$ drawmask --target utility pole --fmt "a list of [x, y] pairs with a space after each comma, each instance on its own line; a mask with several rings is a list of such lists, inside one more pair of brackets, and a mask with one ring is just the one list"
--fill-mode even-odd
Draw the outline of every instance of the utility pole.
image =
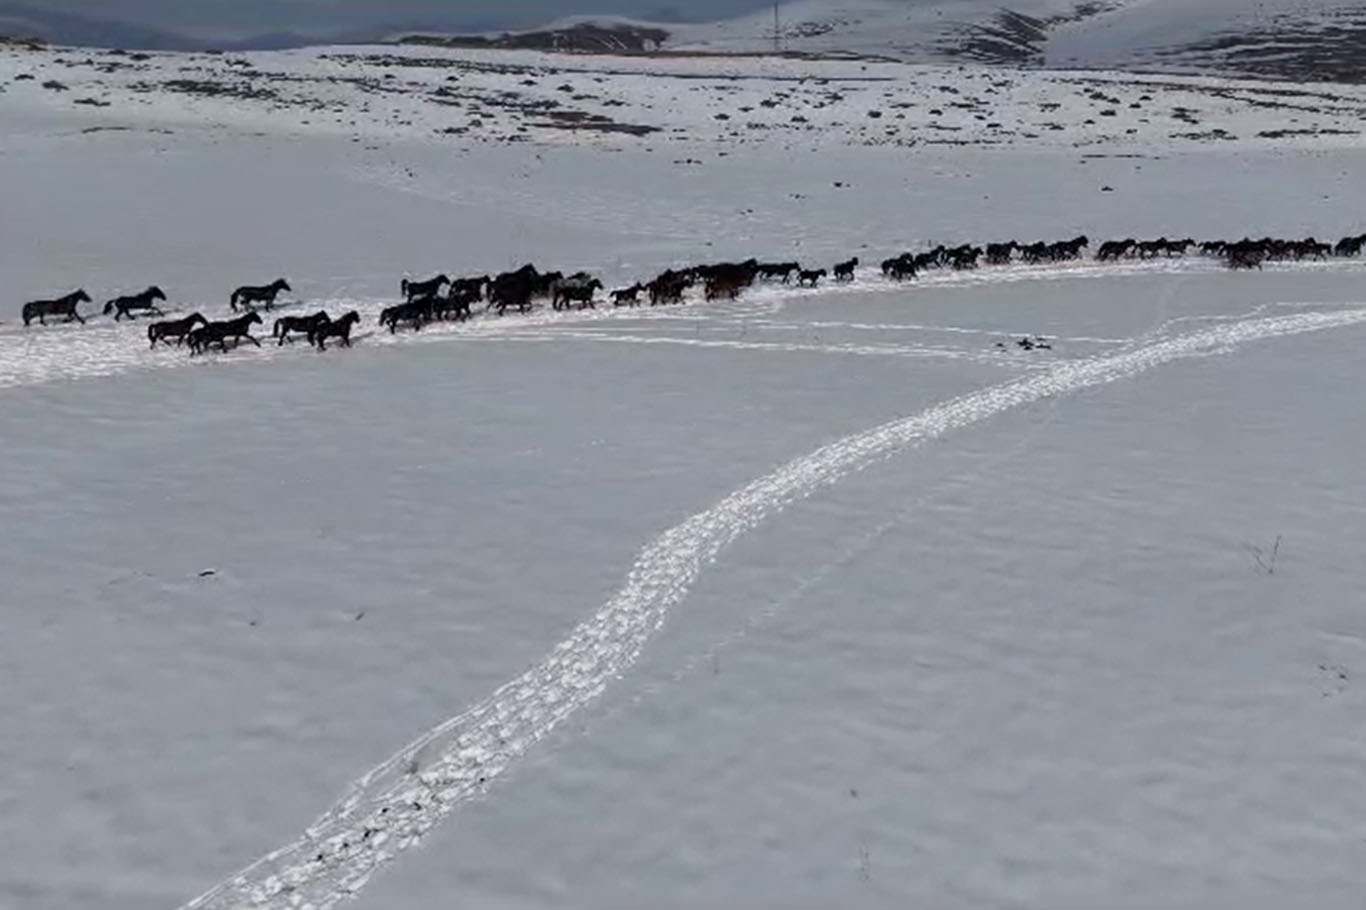
[[773, 11], [773, 34], [774, 50], [775, 54], [781, 54], [781, 36], [779, 20], [779, 8], [781, 0], [774, 0]]

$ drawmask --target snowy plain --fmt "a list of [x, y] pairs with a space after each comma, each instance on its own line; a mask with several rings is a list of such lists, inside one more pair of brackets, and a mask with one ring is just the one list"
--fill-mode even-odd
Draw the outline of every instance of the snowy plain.
[[[0, 51], [0, 680], [0, 905], [28, 908], [325, 907], [358, 887], [357, 908], [687, 906], [1084, 907], [1350, 905], [1366, 880], [1360, 545], [1366, 522], [1359, 367], [1366, 263], [1340, 259], [1231, 275], [1209, 259], [1000, 268], [891, 286], [868, 266], [898, 250], [972, 239], [1360, 233], [1359, 90], [1207, 80], [805, 61], [627, 60], [349, 48], [226, 57], [159, 55], [133, 62], [82, 51]], [[483, 319], [390, 338], [372, 325], [404, 274], [477, 274], [522, 264], [591, 270], [618, 287], [671, 265], [752, 255], [824, 265], [857, 254], [866, 266], [852, 285], [808, 291], [765, 286], [730, 303]], [[157, 282], [180, 309], [222, 314], [232, 286], [288, 275], [300, 308], [360, 309], [365, 332], [350, 352], [269, 346], [198, 358], [147, 349], [141, 323], [22, 329], [18, 303], [85, 285], [97, 302]], [[545, 126], [532, 105], [555, 93], [592, 115], [659, 128], [645, 135]], [[739, 130], [714, 116], [777, 100], [771, 129]], [[889, 142], [869, 128], [870, 94], [907, 117]], [[933, 97], [993, 103], [1011, 135]], [[425, 731], [459, 716], [452, 739], [397, 753]], [[1123, 97], [1123, 124], [1104, 125], [1093, 90]], [[1049, 336], [1051, 351], [1018, 351], [1015, 338]]]

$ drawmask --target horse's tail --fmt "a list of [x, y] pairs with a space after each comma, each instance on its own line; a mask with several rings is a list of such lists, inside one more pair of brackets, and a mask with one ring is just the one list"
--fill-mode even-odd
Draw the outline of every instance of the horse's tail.
[[272, 333], [272, 337], [280, 337], [282, 328], [284, 321], [284, 317], [275, 320]]
[[401, 292], [402, 296], [406, 298], [408, 295], [409, 282], [407, 278], [402, 278], [400, 284]]

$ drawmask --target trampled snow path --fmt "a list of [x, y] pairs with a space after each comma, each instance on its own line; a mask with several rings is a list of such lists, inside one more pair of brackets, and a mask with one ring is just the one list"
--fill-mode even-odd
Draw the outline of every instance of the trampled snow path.
[[381, 864], [415, 843], [453, 809], [480, 794], [510, 764], [634, 664], [672, 606], [682, 600], [703, 569], [729, 544], [776, 512], [861, 469], [904, 450], [1020, 406], [1127, 378], [1180, 359], [1222, 353], [1247, 342], [1366, 323], [1366, 308], [1243, 319], [1138, 346], [1125, 352], [1058, 364], [1047, 371], [996, 385], [831, 443], [760, 478], [659, 536], [642, 551], [620, 591], [535, 667], [505, 685], [470, 710], [433, 729], [358, 780], [340, 802], [322, 815], [298, 840], [275, 851], [184, 906], [183, 910], [219, 910], [304, 908], [323, 910], [356, 893]]
[[[183, 367], [213, 363], [221, 356], [228, 360], [301, 356], [302, 342], [280, 348], [267, 340], [262, 348], [240, 348], [227, 354], [190, 358], [182, 349], [147, 348], [146, 322], [117, 322], [93, 316], [91, 324], [25, 328], [12, 323], [0, 324], [0, 388], [24, 386], [59, 380], [101, 377], [142, 369]], [[774, 314], [788, 303], [814, 296], [885, 294], [914, 295], [918, 289], [976, 287], [1029, 282], [1187, 274], [1218, 274], [1228, 271], [1218, 260], [1195, 257], [1104, 263], [1089, 261], [1042, 265], [1017, 264], [962, 272], [946, 271], [927, 274], [907, 283], [888, 281], [871, 269], [863, 269], [855, 282], [826, 284], [815, 291], [776, 284], [760, 285], [737, 300], [704, 304], [697, 300], [687, 305], [701, 313], [745, 321]], [[367, 345], [424, 343], [458, 338], [499, 336], [560, 326], [604, 325], [629, 320], [674, 320], [687, 317], [678, 307], [610, 308], [588, 311], [542, 311], [432, 325], [421, 332], [392, 335], [385, 332], [361, 331]], [[822, 346], [825, 353], [965, 359], [1016, 366], [1016, 362], [985, 352], [980, 354], [930, 346]], [[395, 301], [335, 296], [307, 300], [306, 308], [323, 307], [333, 311], [357, 309], [366, 330], [371, 329], [380, 310]], [[1317, 262], [1268, 263], [1265, 271], [1355, 271], [1366, 269], [1366, 260], [1336, 259]], [[1026, 332], [1003, 327], [998, 331], [925, 325], [927, 331], [967, 334], [1022, 335]], [[807, 345], [772, 345], [768, 350], [813, 350]], [[272, 311], [259, 331], [264, 341], [277, 312]], [[1116, 345], [1122, 339], [1075, 339]], [[903, 325], [886, 327], [913, 331], [917, 326]], [[211, 319], [221, 317], [206, 309]]]

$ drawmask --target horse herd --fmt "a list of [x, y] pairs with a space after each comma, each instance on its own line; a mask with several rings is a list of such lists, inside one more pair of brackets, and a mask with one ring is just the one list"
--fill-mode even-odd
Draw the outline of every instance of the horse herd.
[[[393, 333], [403, 326], [418, 330], [435, 321], [470, 319], [477, 304], [501, 316], [511, 307], [525, 314], [540, 300], [549, 300], [554, 310], [594, 308], [603, 282], [587, 273], [542, 272], [530, 263], [510, 272], [452, 279], [443, 273], [425, 280], [401, 280], [401, 302], [381, 310], [378, 323]], [[733, 299], [758, 282], [771, 282], [815, 288], [828, 277], [837, 282], [852, 282], [860, 259], [854, 257], [826, 268], [807, 269], [797, 262], [762, 262], [756, 259], [666, 269], [648, 281], [610, 291], [607, 297], [613, 306], [638, 306], [643, 294], [652, 306], [682, 303], [689, 289], [698, 289], [705, 300]], [[1229, 269], [1260, 269], [1264, 262], [1358, 256], [1366, 245], [1366, 234], [1345, 236], [1334, 244], [1315, 239], [1245, 238], [1235, 241], [1156, 238], [1108, 240], [1098, 246], [1094, 257], [1098, 262], [1184, 256], [1192, 251], [1221, 260]], [[881, 261], [881, 273], [890, 280], [904, 281], [936, 269], [970, 270], [986, 265], [1058, 263], [1080, 259], [1091, 243], [1085, 235], [1066, 240], [1023, 243], [1013, 240], [980, 245], [939, 246], [919, 253], [905, 252]], [[222, 352], [245, 341], [261, 346], [249, 329], [262, 323], [258, 310], [273, 308], [280, 292], [293, 290], [283, 277], [265, 285], [237, 287], [228, 298], [235, 318], [212, 322], [197, 311], [186, 317], [150, 323], [146, 332], [151, 346], [177, 344], [198, 355], [216, 345]], [[322, 351], [333, 338], [342, 346], [351, 345], [351, 331], [361, 318], [354, 309], [335, 319], [322, 310], [306, 316], [285, 316], [275, 321], [272, 336], [280, 346], [297, 334]], [[50, 317], [86, 323], [77, 306], [92, 300], [83, 289], [58, 298], [28, 302], [21, 308], [24, 326]], [[165, 316], [156, 303], [168, 299], [160, 287], [152, 286], [139, 293], [110, 299], [101, 311], [118, 321], [144, 315]]]

